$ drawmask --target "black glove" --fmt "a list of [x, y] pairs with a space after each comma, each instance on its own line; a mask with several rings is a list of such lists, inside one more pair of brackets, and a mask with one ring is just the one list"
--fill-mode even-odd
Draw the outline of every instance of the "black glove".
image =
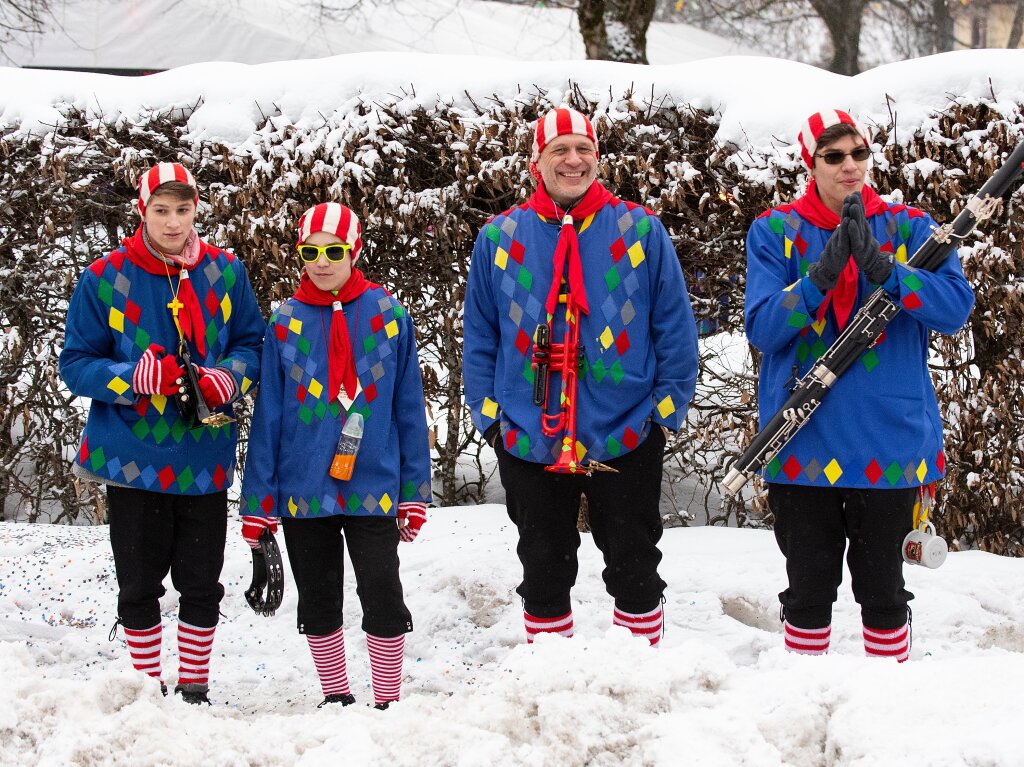
[[844, 204], [849, 231], [849, 240], [851, 252], [858, 267], [872, 284], [881, 285], [888, 280], [894, 268], [893, 254], [882, 252], [867, 221], [862, 197], [858, 194], [849, 196]]
[[483, 434], [483, 437], [486, 443], [490, 445], [492, 448], [496, 446], [497, 437], [500, 435], [500, 422], [496, 421], [487, 428]]
[[849, 260], [851, 253], [851, 248], [849, 236], [849, 225], [847, 221], [841, 220], [840, 224], [826, 244], [817, 262], [809, 266], [807, 274], [814, 285], [824, 294], [835, 287], [839, 277]]

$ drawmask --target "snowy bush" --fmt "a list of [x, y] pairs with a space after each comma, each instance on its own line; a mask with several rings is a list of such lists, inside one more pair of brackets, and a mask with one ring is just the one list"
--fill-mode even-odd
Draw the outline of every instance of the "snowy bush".
[[[55, 375], [65, 307], [79, 272], [133, 231], [138, 222], [132, 208], [138, 174], [156, 160], [178, 160], [194, 170], [203, 194], [199, 227], [206, 238], [242, 256], [264, 312], [293, 292], [297, 282], [293, 226], [306, 206], [330, 198], [351, 206], [362, 217], [366, 245], [361, 265], [369, 278], [387, 286], [411, 310], [418, 329], [425, 388], [436, 442], [436, 495], [446, 505], [481, 498], [486, 479], [482, 448], [461, 402], [461, 306], [473, 240], [487, 218], [525, 200], [533, 186], [527, 170], [533, 119], [563, 99], [598, 117], [603, 179], [618, 196], [648, 205], [661, 216], [674, 241], [704, 336], [700, 385], [689, 424], [668, 455], [669, 476], [693, 475], [707, 490], [705, 505], [710, 521], [769, 525], [761, 495], [720, 505], [714, 492], [728, 465], [756, 431], [756, 357], [741, 344], [746, 229], [757, 214], [798, 194], [803, 173], [792, 153], [715, 143], [720, 114], [662, 97], [655, 104], [628, 93], [598, 102], [577, 89], [424, 104], [402, 97], [352, 100], [314, 127], [298, 127], [271, 110], [247, 139], [229, 145], [187, 132], [188, 109], [153, 111], [127, 119], [95, 119], [70, 103], [58, 108], [63, 117], [44, 135], [0, 126], [0, 300], [3, 353], [0, 362], [0, 478], [8, 517], [60, 520], [102, 517], [102, 496], [68, 472], [84, 414]], [[962, 544], [1010, 554], [1024, 554], [1020, 515], [1024, 439], [1021, 338], [1024, 331], [1020, 209], [1004, 210], [966, 241], [960, 252], [979, 303], [964, 333], [934, 342], [933, 373], [946, 422], [949, 477], [942, 490], [939, 522]], [[892, 126], [877, 126], [875, 186], [948, 222], [987, 178], [1020, 129], [1019, 109], [974, 102], [954, 104], [898, 143]], [[721, 348], [741, 348], [747, 364], [727, 364]]]

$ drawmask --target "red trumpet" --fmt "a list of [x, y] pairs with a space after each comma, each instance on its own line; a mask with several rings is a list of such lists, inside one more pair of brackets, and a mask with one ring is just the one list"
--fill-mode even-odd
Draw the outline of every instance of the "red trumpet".
[[[608, 471], [617, 472], [617, 469], [592, 460], [584, 464], [577, 460], [579, 447], [576, 435], [577, 415], [578, 372], [584, 360], [583, 350], [579, 344], [580, 309], [570, 294], [559, 295], [559, 302], [566, 305], [566, 331], [562, 344], [551, 344], [551, 323], [537, 325], [531, 362], [534, 373], [534, 402], [541, 407], [541, 428], [545, 436], [562, 438], [561, 450], [555, 464], [544, 467], [547, 472], [590, 475], [595, 471]], [[561, 375], [561, 386], [558, 413], [548, 413], [548, 395], [550, 375], [554, 373]]]

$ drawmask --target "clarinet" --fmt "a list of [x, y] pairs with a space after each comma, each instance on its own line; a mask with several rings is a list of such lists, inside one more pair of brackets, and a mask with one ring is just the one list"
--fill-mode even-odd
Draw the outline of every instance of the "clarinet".
[[185, 341], [181, 339], [178, 350], [178, 359], [184, 372], [182, 377], [177, 380], [179, 390], [175, 397], [176, 403], [183, 419], [192, 428], [196, 428], [202, 425], [217, 427], [223, 426], [235, 420], [224, 413], [212, 411], [202, 394], [198, 384], [198, 377], [196, 369]]
[[[780, 409], [758, 433], [744, 452], [734, 461], [721, 484], [728, 495], [736, 495], [751, 477], [758, 473], [773, 460], [811, 417], [840, 376], [848, 370], [864, 352], [874, 345], [884, 329], [902, 309], [883, 289], [877, 288], [839, 336], [817, 362], [795, 385], [789, 397]], [[1024, 142], [1019, 142], [1002, 166], [988, 180], [951, 223], [937, 228], [909, 259], [907, 265], [917, 269], [935, 272], [978, 223], [992, 216], [1008, 188], [1024, 171]]]

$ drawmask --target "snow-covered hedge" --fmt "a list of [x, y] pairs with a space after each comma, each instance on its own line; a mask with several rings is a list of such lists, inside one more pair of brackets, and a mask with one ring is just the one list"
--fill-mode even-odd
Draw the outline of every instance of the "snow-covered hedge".
[[[691, 474], [712, 491], [755, 427], [755, 368], [723, 364], [717, 340], [742, 334], [745, 230], [764, 208], [797, 195], [803, 176], [792, 149], [721, 141], [722, 115], [715, 109], [674, 99], [568, 88], [501, 97], [421, 100], [412, 106], [404, 95], [349, 100], [344, 108], [298, 126], [274, 108], [261, 111], [256, 130], [243, 140], [229, 142], [188, 129], [189, 108], [159, 109], [110, 117], [71, 101], [55, 104], [55, 122], [47, 131], [0, 124], [0, 342], [0, 482], [10, 515], [68, 520], [102, 514], [102, 497], [74, 480], [67, 470], [82, 423], [82, 412], [55, 375], [66, 304], [78, 273], [136, 227], [134, 182], [156, 160], [179, 160], [193, 169], [204, 192], [200, 228], [206, 237], [243, 257], [264, 312], [294, 289], [298, 273], [292, 251], [294, 224], [307, 205], [326, 198], [342, 201], [361, 213], [367, 243], [362, 264], [369, 277], [386, 285], [411, 309], [418, 328], [426, 389], [436, 435], [437, 498], [447, 505], [479, 497], [485, 480], [480, 447], [461, 402], [461, 303], [473, 240], [486, 218], [524, 200], [533, 185], [527, 171], [532, 119], [561, 100], [598, 116], [604, 181], [618, 194], [658, 211], [673, 237], [707, 339], [691, 427], [675, 442], [669, 472]], [[989, 550], [1021, 555], [1024, 424], [1023, 360], [1024, 296], [1020, 281], [1023, 217], [1019, 207], [1003, 211], [960, 251], [979, 300], [966, 332], [934, 342], [933, 371], [946, 421], [949, 478], [942, 489], [940, 522], [952, 537]], [[1022, 133], [1019, 106], [972, 97], [948, 102], [918, 127], [877, 124], [873, 175], [877, 188], [949, 221]], [[747, 524], [764, 520], [760, 497], [710, 510], [710, 515]]]

